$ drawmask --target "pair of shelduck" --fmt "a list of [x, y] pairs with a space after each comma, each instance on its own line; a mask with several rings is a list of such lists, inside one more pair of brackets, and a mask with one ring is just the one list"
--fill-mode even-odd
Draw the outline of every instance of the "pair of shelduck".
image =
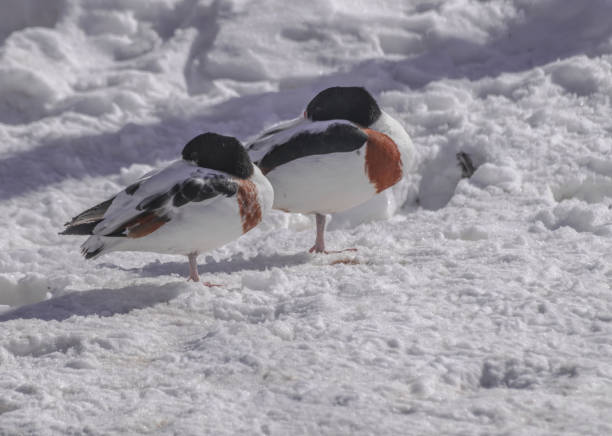
[[204, 133], [191, 140], [182, 150], [182, 158], [146, 175], [113, 197], [83, 212], [67, 223], [62, 234], [75, 235], [91, 235], [82, 246], [83, 255], [89, 259], [111, 251], [147, 251], [188, 256], [191, 280], [198, 281], [197, 256], [201, 253], [216, 248], [237, 238], [257, 225], [271, 208], [316, 215], [316, 240], [311, 252], [325, 252], [324, 231], [326, 214], [345, 210], [362, 203], [400, 181], [411, 164], [414, 154], [412, 143], [407, 133], [397, 121], [380, 109], [374, 98], [362, 87], [332, 87], [322, 91], [310, 101], [301, 117], [281, 123], [267, 130], [245, 147], [235, 138], [212, 133]]

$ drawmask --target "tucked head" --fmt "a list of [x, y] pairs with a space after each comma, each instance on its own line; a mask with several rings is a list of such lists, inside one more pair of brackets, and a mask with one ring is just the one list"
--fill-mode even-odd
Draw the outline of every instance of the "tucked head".
[[340, 119], [347, 120], [366, 127], [374, 123], [381, 116], [381, 111], [377, 103], [368, 91], [361, 87], [331, 87], [322, 91], [314, 97], [308, 105], [306, 111], [306, 117], [313, 121], [325, 121], [335, 119]]
[[209, 132], [197, 136], [187, 143], [182, 152], [182, 159], [195, 162], [199, 166], [225, 172], [234, 176], [245, 179], [249, 177], [253, 174], [253, 167], [249, 157], [246, 151], [242, 145], [236, 138]]

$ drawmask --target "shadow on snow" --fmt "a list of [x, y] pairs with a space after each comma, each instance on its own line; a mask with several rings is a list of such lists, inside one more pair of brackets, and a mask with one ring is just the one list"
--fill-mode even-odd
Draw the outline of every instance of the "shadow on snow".
[[98, 289], [87, 291], [79, 291], [33, 304], [25, 305], [0, 315], [0, 322], [18, 319], [38, 319], [48, 321], [52, 320], [61, 321], [74, 316], [96, 316], [107, 317], [119, 314], [124, 314], [136, 309], [141, 309], [170, 301], [180, 294], [180, 287], [172, 284], [158, 286], [146, 285], [134, 286], [118, 289]]
[[[300, 265], [308, 262], [312, 256], [304, 252], [295, 254], [277, 254], [267, 255], [259, 254], [253, 257], [248, 258], [244, 258], [242, 254], [235, 254], [229, 258], [216, 261], [210, 256], [206, 256], [205, 264], [200, 264], [198, 270], [199, 274], [207, 274], [224, 273], [229, 274], [244, 271], [263, 271], [272, 267], [282, 268]], [[119, 269], [146, 277], [155, 277], [176, 274], [187, 277], [188, 271], [188, 266], [186, 262], [166, 262], [154, 261], [140, 268], [124, 268], [120, 266], [108, 263], [101, 264], [101, 266], [110, 268]]]
[[[107, 317], [153, 306], [157, 304], [169, 302], [181, 293], [182, 281], [163, 285], [145, 285], [131, 286], [119, 289], [98, 289], [87, 291], [77, 291], [58, 297], [32, 304], [22, 306], [4, 313], [0, 314], [0, 322], [18, 319], [38, 319], [48, 321], [52, 320], [61, 321], [74, 316], [96, 316]], [[300, 253], [289, 255], [277, 254], [269, 255], [259, 255], [246, 259], [240, 254], [235, 255], [226, 260], [214, 261], [209, 255], [206, 259], [207, 263], [199, 267], [200, 274], [229, 273], [244, 271], [264, 271], [272, 266], [281, 268], [291, 266], [300, 265], [308, 262], [311, 256], [307, 253]], [[133, 268], [127, 269], [117, 265], [105, 263], [99, 265], [103, 267], [112, 268], [135, 273], [145, 277], [155, 277], [176, 274], [184, 277], [188, 268], [186, 262], [168, 262], [162, 263], [158, 261], [147, 264], [141, 268]]]

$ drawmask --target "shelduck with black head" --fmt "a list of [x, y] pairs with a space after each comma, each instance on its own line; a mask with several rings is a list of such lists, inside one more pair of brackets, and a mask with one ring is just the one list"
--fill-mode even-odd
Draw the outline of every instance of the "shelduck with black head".
[[251, 158], [271, 182], [275, 192], [273, 207], [288, 212], [315, 214], [317, 227], [315, 243], [310, 252], [326, 252], [324, 237], [326, 214], [344, 211], [364, 202], [400, 181], [411, 167], [414, 156], [414, 148], [409, 136], [400, 123], [384, 111], [368, 91], [361, 87], [332, 87], [319, 92], [307, 105], [302, 116], [276, 125], [261, 134], [246, 147]]

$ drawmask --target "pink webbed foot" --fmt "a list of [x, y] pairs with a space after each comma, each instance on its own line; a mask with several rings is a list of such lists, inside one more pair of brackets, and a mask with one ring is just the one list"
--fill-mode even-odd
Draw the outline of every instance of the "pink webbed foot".
[[329, 254], [340, 253], [350, 251], [354, 252], [358, 250], [355, 248], [349, 248], [335, 251], [331, 251], [325, 250], [324, 233], [325, 226], [326, 216], [318, 213], [316, 215], [316, 237], [314, 246], [309, 250], [309, 253], [320, 253]]
[[328, 253], [325, 249], [324, 245], [321, 246], [317, 244], [316, 244], [311, 248], [309, 249], [309, 253]]

